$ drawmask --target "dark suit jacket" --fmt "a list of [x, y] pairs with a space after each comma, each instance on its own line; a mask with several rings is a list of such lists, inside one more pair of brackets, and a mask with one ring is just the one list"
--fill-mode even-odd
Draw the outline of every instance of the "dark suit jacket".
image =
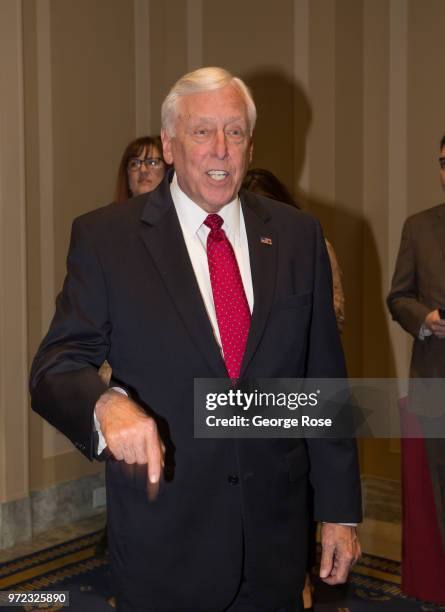
[[421, 423], [427, 435], [425, 442], [431, 479], [436, 502], [437, 516], [445, 549], [445, 442], [443, 438], [434, 439], [430, 436], [443, 434], [445, 423], [443, 396], [443, 384], [439, 381], [440, 387], [429, 381], [424, 382], [417, 380], [432, 378], [441, 379], [445, 378], [445, 340], [439, 339], [432, 335], [419, 340], [419, 332], [427, 314], [437, 308], [445, 308], [445, 203], [412, 216], [408, 218], [403, 227], [401, 242], [390, 292], [388, 298], [388, 306], [394, 319], [414, 337], [410, 370], [409, 409], [421, 416]]
[[409, 217], [404, 224], [401, 241], [391, 288], [388, 298], [388, 306], [393, 317], [402, 327], [414, 337], [414, 342], [410, 373], [412, 377], [445, 377], [445, 357], [444, 342], [432, 336], [419, 341], [418, 334], [427, 314], [437, 308], [445, 308], [445, 203]]
[[[361, 520], [360, 485], [354, 441], [280, 439], [252, 440], [193, 439], [193, 378], [227, 377], [227, 372], [212, 331], [188, 255], [166, 178], [157, 190], [123, 204], [111, 204], [74, 221], [68, 260], [68, 272], [51, 327], [35, 358], [31, 375], [32, 407], [67, 436], [87, 457], [94, 457], [93, 412], [96, 401], [105, 388], [96, 371], [106, 358], [118, 383], [157, 418], [166, 447], [169, 470], [156, 501], [149, 503], [138, 471], [115, 461], [107, 461], [107, 506], [111, 556], [118, 592], [130, 594], [133, 601], [154, 610], [209, 612], [223, 610], [235, 594], [243, 570], [260, 609], [271, 610], [298, 596], [305, 569], [307, 476], [309, 469], [315, 489], [315, 516], [320, 520], [345, 523]], [[332, 304], [330, 271], [324, 242], [318, 223], [308, 215], [265, 198], [242, 191], [241, 199], [248, 237], [255, 302], [242, 372], [243, 377], [341, 377], [346, 372]], [[272, 238], [272, 245], [261, 243], [261, 237]]]

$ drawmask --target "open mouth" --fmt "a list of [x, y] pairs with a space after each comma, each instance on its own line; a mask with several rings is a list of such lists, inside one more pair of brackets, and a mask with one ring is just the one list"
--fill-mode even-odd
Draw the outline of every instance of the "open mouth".
[[206, 174], [211, 178], [216, 181], [223, 181], [229, 174], [228, 172], [221, 170], [209, 170]]

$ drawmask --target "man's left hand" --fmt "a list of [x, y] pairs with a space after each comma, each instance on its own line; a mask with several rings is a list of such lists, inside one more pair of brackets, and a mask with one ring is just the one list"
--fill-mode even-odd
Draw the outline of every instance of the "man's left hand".
[[361, 549], [356, 528], [339, 524], [331, 523], [323, 523], [321, 532], [322, 552], [320, 570], [320, 578], [326, 583], [332, 585], [340, 584], [346, 582], [351, 566], [358, 561], [361, 555]]

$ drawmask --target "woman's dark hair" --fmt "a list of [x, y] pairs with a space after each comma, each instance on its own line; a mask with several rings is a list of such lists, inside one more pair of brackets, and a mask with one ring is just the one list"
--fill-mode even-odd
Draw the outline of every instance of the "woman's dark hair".
[[124, 151], [119, 165], [115, 195], [115, 201], [119, 203], [127, 200], [133, 196], [129, 188], [129, 184], [127, 170], [127, 165], [130, 158], [139, 156], [145, 150], [150, 151], [150, 149], [155, 148], [159, 151], [160, 156], [164, 162], [162, 144], [160, 136], [156, 135], [157, 136], [146, 136], [140, 137], [130, 142]]
[[300, 208], [298, 204], [293, 197], [285, 185], [271, 172], [265, 169], [259, 168], [248, 170], [243, 182], [242, 187], [253, 192], [287, 204], [297, 208]]

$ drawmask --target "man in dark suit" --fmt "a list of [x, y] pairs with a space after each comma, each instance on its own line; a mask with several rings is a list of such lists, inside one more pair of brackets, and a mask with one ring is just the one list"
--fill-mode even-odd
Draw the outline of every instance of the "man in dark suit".
[[[415, 380], [411, 383], [409, 397], [410, 409], [421, 417], [421, 423], [426, 434], [425, 443], [436, 506], [437, 517], [441, 532], [445, 553], [445, 440], [434, 436], [444, 434], [445, 428], [443, 393], [438, 393], [435, 385], [422, 382], [416, 379], [445, 379], [445, 319], [440, 317], [439, 308], [445, 308], [445, 203], [408, 217], [403, 227], [401, 241], [391, 288], [387, 302], [392, 316], [414, 339], [410, 370], [410, 378]], [[445, 191], [445, 136], [441, 139], [439, 163], [442, 187]]]
[[[74, 221], [64, 289], [58, 299], [55, 317], [34, 361], [31, 377], [32, 407], [67, 436], [90, 459], [106, 445], [109, 458], [106, 465], [109, 548], [120, 610], [199, 612], [246, 611], [288, 612], [300, 609], [299, 595], [304, 581], [307, 523], [306, 492], [309, 469], [315, 492], [315, 517], [323, 522], [321, 577], [329, 584], [345, 582], [350, 566], [361, 554], [354, 524], [361, 519], [360, 485], [355, 442], [351, 440], [295, 439], [195, 439], [193, 431], [193, 378], [344, 377], [345, 367], [332, 304], [329, 264], [321, 231], [315, 219], [280, 203], [239, 190], [251, 156], [256, 109], [245, 83], [219, 68], [205, 68], [184, 76], [173, 86], [162, 107], [162, 136], [165, 160], [175, 168], [154, 192], [94, 211]], [[96, 371], [106, 358], [113, 368], [112, 389], [105, 388]]]

